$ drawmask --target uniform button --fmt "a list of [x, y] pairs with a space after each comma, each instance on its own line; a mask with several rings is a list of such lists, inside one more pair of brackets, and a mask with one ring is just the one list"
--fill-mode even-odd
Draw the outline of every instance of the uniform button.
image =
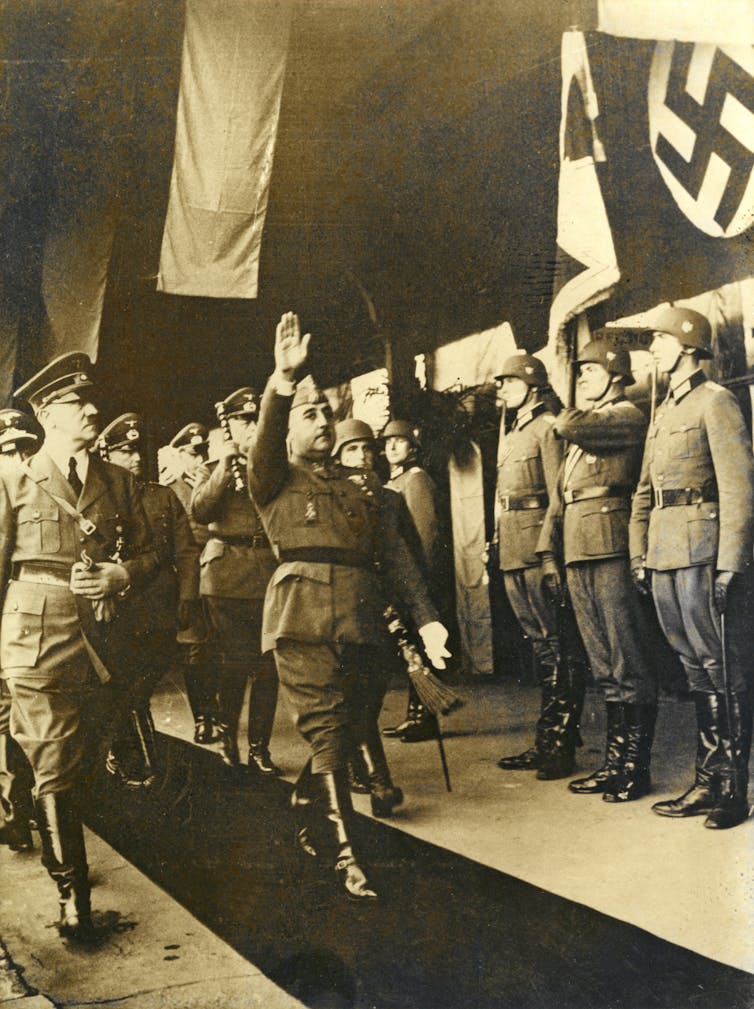
[[82, 535], [82, 536], [79, 537], [79, 539], [81, 543], [85, 543], [86, 541], [86, 537]]
[[33, 514], [33, 518], [35, 519], [39, 519], [41, 518], [41, 514], [39, 510], [34, 510]]
[[712, 519], [717, 518], [717, 514], [716, 512], [712, 512], [711, 514], [710, 512], [710, 518]]
[[607, 513], [608, 511], [608, 510], [607, 506], [602, 506], [601, 508], [601, 512], [603, 513]]
[[13, 605], [13, 609], [14, 611], [18, 611], [19, 610], [19, 606], [18, 602], [15, 602]]
[[29, 629], [25, 627], [21, 629], [21, 632], [22, 636], [26, 636], [29, 632]]

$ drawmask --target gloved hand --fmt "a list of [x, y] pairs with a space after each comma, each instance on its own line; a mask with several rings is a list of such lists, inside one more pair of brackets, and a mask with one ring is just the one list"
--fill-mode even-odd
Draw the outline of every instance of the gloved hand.
[[631, 569], [631, 574], [634, 585], [638, 592], [642, 595], [647, 596], [651, 595], [651, 581], [650, 576], [643, 562], [633, 563]]
[[487, 571], [490, 573], [500, 570], [499, 549], [499, 545], [498, 541], [493, 539], [485, 544], [485, 549], [483, 553], [483, 562]]
[[426, 655], [432, 665], [438, 669], [446, 668], [445, 658], [451, 657], [451, 653], [445, 648], [448, 637], [448, 631], [440, 621], [433, 621], [419, 628], [419, 632]]
[[714, 583], [714, 603], [719, 613], [724, 613], [726, 608], [729, 589], [730, 584], [734, 576], [735, 572], [729, 571], [717, 571]]

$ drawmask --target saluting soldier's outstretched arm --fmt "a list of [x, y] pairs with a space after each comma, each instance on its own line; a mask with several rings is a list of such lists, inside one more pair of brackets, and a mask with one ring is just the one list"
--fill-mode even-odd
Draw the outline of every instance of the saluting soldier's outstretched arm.
[[587, 452], [602, 452], [630, 447], [643, 444], [646, 436], [647, 422], [643, 414], [629, 403], [623, 402], [597, 410], [580, 410], [573, 408], [565, 408], [555, 420], [555, 430], [560, 437], [577, 445]]
[[264, 505], [276, 496], [285, 480], [288, 470], [286, 439], [289, 413], [295, 388], [295, 378], [307, 360], [310, 335], [301, 336], [299, 319], [295, 313], [287, 312], [282, 317], [276, 328], [275, 350], [275, 370], [269, 379], [262, 398], [256, 440], [248, 461], [248, 486], [251, 497], [258, 505]]

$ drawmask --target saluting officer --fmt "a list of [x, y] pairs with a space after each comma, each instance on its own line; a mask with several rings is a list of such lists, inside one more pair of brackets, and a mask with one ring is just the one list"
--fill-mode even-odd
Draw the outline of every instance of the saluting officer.
[[754, 466], [750, 437], [734, 394], [706, 378], [700, 360], [712, 357], [710, 323], [695, 310], [677, 307], [659, 310], [650, 322], [655, 332], [651, 350], [660, 370], [669, 376], [669, 390], [647, 439], [640, 482], [634, 499], [631, 522], [631, 557], [638, 586], [652, 593], [662, 630], [682, 661], [695, 702], [697, 721], [696, 775], [694, 783], [680, 798], [656, 803], [652, 809], [661, 816], [679, 818], [707, 814], [705, 826], [715, 829], [731, 828], [748, 818], [748, 768], [752, 727], [750, 689], [741, 662], [728, 661], [720, 623], [723, 611], [729, 624], [745, 617], [741, 612], [744, 574], [751, 564], [754, 533]]
[[[206, 633], [206, 618], [204, 630], [195, 625], [179, 631], [180, 660], [189, 704], [194, 720], [194, 741], [202, 745], [214, 743], [220, 738], [219, 715], [217, 708], [217, 674], [212, 664]], [[196, 521], [191, 512], [191, 499], [199, 468], [208, 460], [209, 432], [205, 425], [197, 422], [189, 422], [158, 452], [159, 482], [173, 489], [187, 513], [195, 541], [202, 549], [209, 539], [209, 532], [206, 526]]]
[[108, 770], [130, 784], [149, 784], [153, 780], [155, 768], [154, 729], [149, 702], [154, 689], [176, 660], [178, 630], [203, 634], [204, 621], [199, 596], [199, 549], [194, 539], [185, 510], [171, 488], [146, 480], [144, 422], [137, 413], [127, 413], [118, 417], [103, 429], [96, 443], [101, 458], [129, 471], [138, 483], [159, 564], [157, 575], [137, 594], [131, 595], [121, 608], [118, 618], [131, 646], [133, 672], [129, 691], [131, 708], [123, 734], [115, 740], [108, 756]]
[[[366, 494], [330, 456], [333, 443], [333, 413], [325, 397], [311, 381], [293, 382], [307, 359], [309, 336], [301, 337], [298, 316], [286, 312], [276, 327], [275, 368], [262, 400], [258, 435], [249, 460], [249, 487], [279, 563], [268, 589], [264, 609], [263, 649], [273, 649], [283, 689], [296, 715], [297, 727], [310, 744], [312, 754], [297, 782], [293, 805], [309, 819], [299, 836], [308, 853], [316, 853], [322, 843], [332, 852], [338, 877], [350, 897], [368, 901], [376, 896], [354, 854], [351, 839], [352, 809], [346, 767], [353, 740], [349, 691], [360, 670], [368, 667], [376, 646], [385, 648], [389, 639], [383, 616], [385, 593], [382, 577], [390, 578], [391, 590], [407, 604], [433, 664], [443, 668], [447, 631], [439, 624], [413, 559], [374, 495]], [[382, 576], [375, 564], [382, 562]]]
[[631, 497], [638, 478], [647, 422], [642, 412], [625, 398], [624, 388], [634, 382], [628, 352], [598, 339], [587, 344], [577, 358], [579, 390], [592, 409], [565, 408], [557, 417], [553, 430], [568, 443], [561, 471], [558, 494], [550, 504], [542, 544], [551, 544], [542, 559], [547, 578], [556, 589], [561, 579], [554, 558], [559, 529], [570, 599], [594, 676], [604, 693], [607, 713], [606, 753], [603, 765], [589, 776], [569, 782], [569, 789], [578, 794], [600, 794], [607, 803], [637, 800], [651, 789], [650, 760], [657, 709], [657, 679], [649, 655], [647, 622], [631, 577], [628, 553], [628, 525]]
[[539, 670], [542, 694], [540, 717], [536, 725], [534, 745], [521, 754], [499, 759], [498, 766], [505, 770], [535, 769], [540, 780], [561, 778], [572, 773], [583, 697], [583, 685], [572, 683], [560, 636], [558, 608], [544, 584], [542, 565], [537, 550], [549, 501], [556, 494], [558, 477], [563, 455], [563, 441], [554, 434], [554, 415], [542, 397], [542, 391], [549, 383], [542, 361], [523, 352], [507, 358], [497, 379], [503, 406], [503, 427], [507, 410], [516, 412], [510, 431], [501, 437], [498, 458], [495, 508], [497, 552], [509, 601], [524, 633], [529, 637]]
[[[431, 477], [418, 463], [418, 438], [416, 429], [407, 420], [390, 420], [383, 431], [385, 455], [390, 468], [390, 475], [386, 487], [401, 494], [405, 501], [416, 531], [421, 549], [420, 564], [430, 587], [439, 585], [439, 565], [441, 548], [439, 519], [436, 504], [436, 487]], [[404, 721], [398, 725], [382, 729], [386, 737], [396, 737], [405, 742], [418, 742], [436, 738], [438, 730], [435, 716], [431, 714], [421, 702], [412, 683], [409, 682], [407, 709]]]
[[230, 393], [220, 406], [228, 430], [220, 459], [203, 464], [197, 471], [190, 509], [194, 520], [208, 527], [209, 537], [200, 557], [200, 590], [205, 603], [210, 633], [208, 652], [217, 676], [221, 757], [229, 768], [239, 768], [238, 728], [247, 680], [251, 680], [248, 723], [248, 770], [265, 775], [279, 774], [269, 749], [278, 697], [278, 676], [271, 656], [260, 654], [263, 599], [275, 562], [258, 514], [246, 491], [245, 462], [255, 437], [259, 405], [257, 393], [247, 386]]
[[[10, 734], [11, 697], [4, 680], [0, 677], [0, 844], [5, 844], [15, 851], [25, 851], [34, 847], [29, 823], [33, 818], [32, 790], [34, 782], [32, 768], [23, 752]], [[38, 446], [38, 436], [32, 429], [31, 418], [20, 411], [11, 409], [0, 410], [0, 467], [7, 462], [26, 459], [35, 452]]]
[[12, 697], [11, 732], [30, 760], [35, 776], [34, 795], [42, 849], [42, 861], [59, 888], [61, 929], [78, 932], [90, 927], [90, 895], [82, 825], [76, 793], [84, 771], [84, 758], [93, 754], [92, 720], [97, 718], [96, 733], [102, 734], [101, 684], [113, 675], [124, 676], [128, 654], [111, 618], [118, 605], [118, 595], [138, 588], [156, 568], [156, 557], [150, 550], [150, 534], [139, 491], [130, 474], [88, 453], [97, 435], [97, 410], [90, 401], [91, 363], [86, 355], [75, 352], [57, 357], [16, 392], [16, 398], [30, 403], [45, 433], [44, 447], [26, 463], [0, 468], [0, 535], [4, 596], [0, 638], [0, 666]]

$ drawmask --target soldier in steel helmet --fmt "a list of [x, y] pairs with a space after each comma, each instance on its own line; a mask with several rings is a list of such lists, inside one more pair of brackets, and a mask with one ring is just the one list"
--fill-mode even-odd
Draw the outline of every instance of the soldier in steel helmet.
[[[430, 586], [439, 586], [441, 540], [439, 519], [436, 502], [437, 492], [432, 477], [418, 464], [419, 446], [418, 429], [406, 420], [394, 419], [388, 422], [382, 434], [386, 458], [390, 468], [389, 479], [385, 486], [401, 495], [404, 499], [416, 533], [409, 533], [409, 540], [420, 545], [420, 563]], [[405, 719], [399, 725], [383, 728], [383, 735], [399, 738], [403, 742], [418, 742], [436, 738], [438, 729], [435, 716], [423, 705], [413, 685], [409, 683], [407, 708]], [[438, 592], [435, 588], [435, 603]]]
[[542, 695], [540, 716], [536, 726], [534, 744], [523, 753], [499, 759], [498, 766], [505, 770], [535, 769], [540, 780], [561, 778], [572, 773], [583, 697], [583, 684], [572, 681], [561, 639], [559, 607], [544, 585], [541, 557], [537, 554], [549, 500], [555, 495], [564, 446], [554, 431], [555, 418], [542, 396], [549, 381], [542, 361], [522, 352], [508, 358], [496, 379], [505, 412], [513, 411], [516, 416], [508, 432], [500, 436], [495, 505], [495, 538], [498, 558], [510, 604], [523, 632], [529, 637], [540, 674]]
[[565, 408], [554, 422], [555, 433], [567, 443], [557, 496], [551, 503], [545, 525], [543, 564], [548, 582], [557, 592], [561, 577], [556, 557], [559, 553], [565, 568], [567, 584], [576, 619], [594, 676], [605, 696], [607, 723], [605, 758], [602, 766], [588, 776], [569, 782], [569, 789], [576, 794], [601, 794], [604, 801], [615, 803], [637, 800], [651, 789], [650, 762], [657, 708], [657, 678], [651, 660], [647, 622], [631, 578], [628, 551], [628, 525], [631, 497], [638, 478], [647, 424], [644, 414], [625, 397], [625, 387], [633, 382], [629, 352], [602, 339], [589, 342], [577, 356], [579, 390], [591, 409]]
[[724, 640], [723, 628], [751, 621], [743, 612], [744, 577], [751, 564], [754, 533], [754, 465], [750, 436], [734, 394], [706, 378], [700, 362], [712, 356], [711, 329], [706, 316], [685, 307], [660, 308], [648, 321], [655, 334], [651, 349], [659, 369], [669, 377], [669, 389], [648, 435], [639, 485], [634, 499], [631, 520], [631, 557], [637, 586], [652, 594], [662, 630], [682, 661], [696, 707], [697, 745], [695, 781], [680, 797], [655, 803], [653, 811], [671, 819], [705, 815], [705, 826], [717, 830], [735, 826], [748, 818], [748, 768], [752, 727], [751, 699], [743, 662], [734, 660], [733, 642]]

